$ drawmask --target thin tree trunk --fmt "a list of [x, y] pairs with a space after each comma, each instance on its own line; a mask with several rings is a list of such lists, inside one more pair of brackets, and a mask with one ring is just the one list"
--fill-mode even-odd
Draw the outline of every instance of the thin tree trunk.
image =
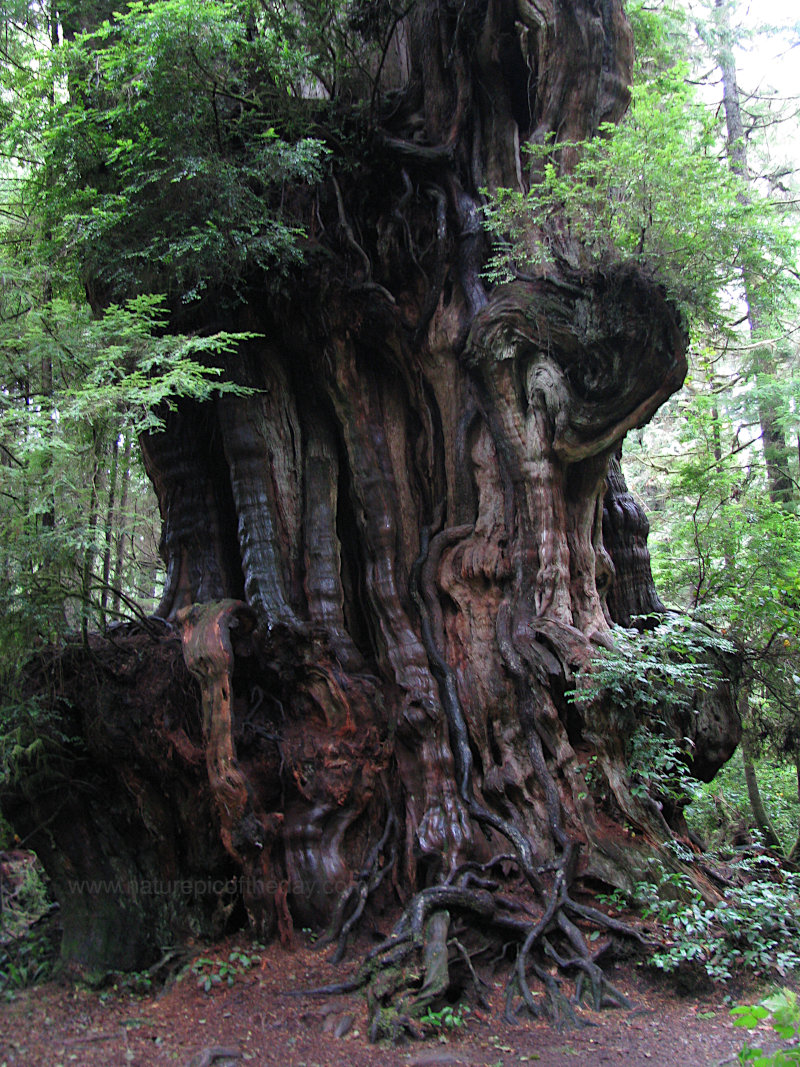
[[757, 827], [766, 845], [778, 851], [780, 855], [784, 855], [784, 850], [762, 798], [758, 782], [750, 745], [746, 739], [746, 734], [742, 742], [742, 757], [746, 783], [751, 810]]
[[[731, 170], [745, 182], [742, 199], [745, 204], [751, 203], [747, 185], [751, 180], [748, 164], [747, 145], [742, 117], [740, 97], [729, 16], [729, 0], [715, 0], [718, 33], [716, 59], [721, 75], [727, 134], [727, 154]], [[793, 483], [788, 473], [789, 463], [789, 452], [784, 434], [780, 426], [779, 413], [773, 400], [757, 388], [756, 396], [770, 496], [773, 502], [787, 502], [793, 498]], [[742, 276], [748, 312], [749, 331], [753, 341], [757, 341], [766, 321], [764, 309], [748, 272], [744, 268]], [[774, 377], [777, 367], [773, 357], [765, 347], [759, 354], [757, 372], [768, 378]]]
[[121, 491], [118, 512], [117, 530], [114, 567], [112, 580], [113, 592], [112, 608], [115, 613], [119, 613], [121, 601], [120, 595], [124, 578], [125, 548], [128, 532], [129, 521], [127, 511], [131, 473], [132, 438], [130, 433], [126, 433], [123, 454]]
[[115, 515], [115, 502], [119, 460], [119, 438], [115, 437], [112, 446], [111, 464], [109, 472], [105, 527], [104, 532], [104, 546], [102, 576], [102, 585], [100, 603], [100, 626], [104, 629], [106, 625], [106, 613], [109, 597], [113, 535]]

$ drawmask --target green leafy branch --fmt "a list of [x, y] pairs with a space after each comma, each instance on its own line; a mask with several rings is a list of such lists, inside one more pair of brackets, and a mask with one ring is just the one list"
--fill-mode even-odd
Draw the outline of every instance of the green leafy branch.
[[[45, 233], [61, 264], [72, 261], [117, 297], [140, 291], [168, 291], [174, 303], [192, 303], [212, 288], [234, 301], [245, 279], [257, 269], [271, 284], [302, 258], [303, 227], [284, 194], [286, 183], [315, 185], [324, 173], [328, 152], [321, 138], [309, 135], [308, 109], [293, 88], [312, 76], [312, 52], [296, 18], [260, 20], [253, 6], [232, 0], [199, 4], [186, 0], [136, 1], [109, 21], [42, 56], [35, 79], [4, 138], [22, 145], [32, 129], [41, 130], [40, 165], [26, 169], [26, 198], [42, 211]], [[29, 100], [34, 93], [54, 101], [48, 113], [31, 118]]]
[[743, 269], [769, 296], [774, 313], [789, 308], [796, 291], [797, 232], [790, 209], [746, 186], [720, 156], [716, 115], [695, 99], [686, 64], [676, 63], [634, 86], [630, 111], [621, 125], [605, 124], [595, 138], [579, 143], [549, 141], [527, 147], [530, 189], [486, 191], [485, 220], [498, 245], [487, 272], [492, 281], [507, 281], [518, 271], [544, 271], [556, 254], [577, 258], [572, 266], [601, 265], [609, 256], [618, 261], [633, 261], [652, 271], [690, 320], [728, 330], [739, 312], [731, 295], [740, 284]]
[[644, 626], [656, 621], [657, 625], [642, 629], [614, 626], [611, 632], [613, 646], [597, 648], [589, 666], [578, 674], [575, 688], [566, 695], [582, 702], [611, 697], [621, 712], [638, 708], [655, 717], [664, 706], [690, 708], [697, 693], [713, 691], [725, 676], [722, 667], [725, 657], [734, 654], [735, 647], [730, 640], [685, 615], [670, 613], [663, 617], [643, 618]]
[[739, 1005], [730, 1010], [735, 1026], [752, 1030], [768, 1022], [779, 1039], [794, 1042], [790, 1047], [779, 1049], [770, 1054], [748, 1044], [740, 1051], [737, 1058], [739, 1063], [755, 1064], [759, 1067], [783, 1067], [800, 1064], [800, 1045], [798, 1041], [800, 1034], [800, 1008], [796, 992], [785, 988], [754, 1005]]

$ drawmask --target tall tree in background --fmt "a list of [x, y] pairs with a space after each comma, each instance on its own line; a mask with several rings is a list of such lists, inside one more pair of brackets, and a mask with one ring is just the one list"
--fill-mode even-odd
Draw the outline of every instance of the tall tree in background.
[[[732, 171], [743, 180], [742, 198], [748, 199], [752, 179], [748, 165], [747, 136], [743, 120], [728, 2], [715, 0], [712, 40], [713, 57], [719, 68], [727, 139], [726, 152]], [[774, 501], [788, 502], [793, 496], [793, 483], [789, 471], [790, 464], [782, 418], [768, 384], [768, 390], [757, 390], [758, 410], [770, 495]], [[751, 341], [759, 345], [755, 369], [758, 375], [772, 385], [778, 368], [772, 350], [777, 342], [769, 340], [769, 334], [778, 328], [769, 295], [768, 279], [758, 278], [745, 262], [742, 268], [742, 281]]]
[[[735, 5], [717, 3], [694, 8], [697, 79], [705, 70], [705, 99], [719, 99], [720, 128], [715, 143], [739, 183], [734, 187], [740, 219], [755, 219], [772, 251], [765, 257], [745, 244], [729, 261], [732, 271], [725, 289], [728, 314], [718, 323], [699, 322], [693, 340], [691, 395], [671, 404], [659, 424], [646, 432], [643, 459], [647, 477], [632, 478], [647, 501], [660, 509], [655, 558], [658, 579], [667, 601], [700, 613], [730, 634], [742, 648], [744, 666], [738, 693], [745, 719], [744, 769], [756, 823], [767, 841], [781, 849], [758, 790], [754, 758], [764, 753], [795, 764], [797, 748], [796, 568], [797, 550], [796, 490], [798, 482], [797, 455], [789, 441], [796, 431], [797, 235], [795, 176], [783, 160], [791, 142], [792, 104], [764, 87], [748, 93], [741, 90], [734, 50], [744, 43]], [[761, 30], [762, 48], [769, 41]]]
[[[160, 504], [166, 584], [158, 615], [166, 632], [95, 638], [88, 654], [70, 648], [29, 680], [28, 696], [43, 700], [74, 748], [59, 749], [34, 789], [5, 788], [2, 809], [41, 855], [62, 905], [65, 957], [92, 966], [142, 966], [166, 940], [190, 929], [211, 931], [240, 906], [261, 933], [326, 921], [343, 946], [364, 908], [406, 902], [405, 920], [358, 980], [372, 983], [373, 1034], [393, 1033], [463, 978], [463, 950], [471, 927], [519, 942], [517, 993], [535, 1011], [530, 981], [545, 983], [555, 1013], [565, 1009], [544, 958], [590, 977], [597, 1006], [610, 994], [579, 922], [622, 928], [581, 901], [578, 890], [590, 881], [630, 888], [656, 853], [668, 867], [679, 863], [668, 846], [684, 829], [680, 809], [631, 786], [625, 750], [637, 713], [608, 694], [572, 700], [575, 675], [610, 638], [611, 624], [659, 608], [646, 555], [646, 522], [611, 462], [628, 430], [643, 425], [684, 380], [686, 331], [676, 307], [643, 260], [585, 242], [562, 204], [517, 224], [507, 283], [490, 285], [482, 274], [492, 251], [482, 225], [481, 205], [503, 189], [524, 193], [577, 172], [585, 143], [626, 112], [633, 62], [632, 31], [618, 0], [311, 3], [294, 6], [169, 1], [137, 5], [53, 57], [58, 99], [44, 143], [39, 191], [43, 226], [62, 262], [75, 262], [96, 312], [151, 290], [167, 294], [173, 330], [246, 335], [235, 350], [215, 349], [228, 391], [201, 404], [166, 393], [161, 424], [142, 433], [143, 456]], [[694, 773], [710, 777], [739, 740], [729, 687], [722, 683], [664, 711], [668, 732], [692, 739]], [[534, 916], [524, 921], [499, 884], [512, 882]], [[143, 895], [152, 883], [188, 889]], [[230, 894], [201, 889], [222, 879]], [[497, 887], [474, 876], [492, 869]]]
[[[758, 415], [770, 498], [773, 503], [786, 505], [796, 498], [797, 481], [791, 478], [789, 450], [786, 443], [785, 423], [776, 400], [775, 378], [778, 371], [778, 362], [770, 349], [776, 346], [776, 340], [770, 341], [766, 335], [777, 328], [777, 324], [769, 313], [769, 305], [759, 292], [755, 281], [745, 265], [742, 278], [750, 337], [757, 347], [755, 370], [761, 386], [756, 392]], [[715, 0], [715, 59], [720, 69], [727, 138], [727, 155], [732, 170], [744, 180], [746, 189], [751, 179], [748, 164], [746, 133], [744, 128], [728, 6], [721, 0]], [[758, 824], [768, 843], [781, 847], [761, 797], [753, 759], [754, 747], [746, 731], [742, 745], [743, 763], [751, 806]], [[798, 771], [798, 787], [800, 791], [800, 747], [795, 754]]]

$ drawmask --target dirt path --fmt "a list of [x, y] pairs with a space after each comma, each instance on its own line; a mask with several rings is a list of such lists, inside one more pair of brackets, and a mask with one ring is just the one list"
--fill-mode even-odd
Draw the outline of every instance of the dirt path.
[[[570, 1067], [583, 1064], [670, 1065], [705, 1067], [734, 1062], [746, 1035], [731, 1025], [723, 988], [679, 997], [672, 986], [633, 966], [618, 967], [613, 980], [637, 1005], [632, 1011], [583, 1012], [587, 1027], [558, 1034], [546, 1023], [526, 1022], [512, 1028], [502, 1020], [502, 981], [498, 978], [490, 991], [491, 1011], [471, 1011], [461, 1028], [399, 1049], [370, 1045], [366, 1039], [366, 1012], [363, 999], [355, 996], [325, 999], [285, 997], [287, 988], [310, 988], [343, 977], [305, 943], [289, 954], [275, 945], [260, 953], [260, 961], [234, 975], [232, 984], [216, 983], [205, 993], [192, 971], [157, 995], [135, 995], [120, 989], [99, 992], [53, 983], [19, 993], [13, 1001], [0, 1005], [0, 1067], [144, 1065], [178, 1064], [182, 1067], [228, 1067], [243, 1063], [291, 1065], [295, 1067], [447, 1067], [451, 1065], [502, 1067], [525, 1063]], [[238, 945], [215, 946], [209, 957], [223, 962]], [[740, 991], [736, 999], [756, 999], [759, 990]]]

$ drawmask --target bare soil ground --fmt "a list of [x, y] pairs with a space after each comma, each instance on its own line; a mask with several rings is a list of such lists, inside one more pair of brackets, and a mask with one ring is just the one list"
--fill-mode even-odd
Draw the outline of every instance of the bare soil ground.
[[[488, 990], [489, 1010], [474, 1010], [465, 1016], [465, 1026], [399, 1047], [369, 1044], [364, 998], [354, 995], [325, 998], [285, 996], [287, 989], [308, 989], [341, 980], [348, 964], [336, 969], [300, 934], [292, 952], [275, 945], [259, 951], [259, 961], [234, 976], [232, 985], [222, 982], [205, 992], [191, 968], [161, 991], [140, 995], [122, 987], [93, 991], [73, 984], [52, 982], [17, 993], [13, 1000], [0, 1004], [0, 1067], [143, 1065], [179, 1064], [183, 1067], [230, 1067], [242, 1063], [291, 1065], [295, 1067], [446, 1067], [452, 1065], [507, 1067], [525, 1062], [560, 1067], [582, 1064], [671, 1065], [702, 1067], [734, 1063], [747, 1035], [732, 1026], [726, 996], [750, 1003], [765, 993], [762, 987], [707, 987], [678, 994], [675, 985], [632, 963], [615, 965], [613, 980], [635, 1003], [633, 1010], [581, 1011], [584, 1027], [558, 1033], [546, 1022], [524, 1021], [513, 1027], [503, 1020], [503, 975], [497, 975]], [[217, 945], [204, 956], [224, 961], [232, 949], [248, 950], [245, 941]], [[766, 1048], [773, 1044], [767, 1033], [752, 1035], [750, 1041]]]

